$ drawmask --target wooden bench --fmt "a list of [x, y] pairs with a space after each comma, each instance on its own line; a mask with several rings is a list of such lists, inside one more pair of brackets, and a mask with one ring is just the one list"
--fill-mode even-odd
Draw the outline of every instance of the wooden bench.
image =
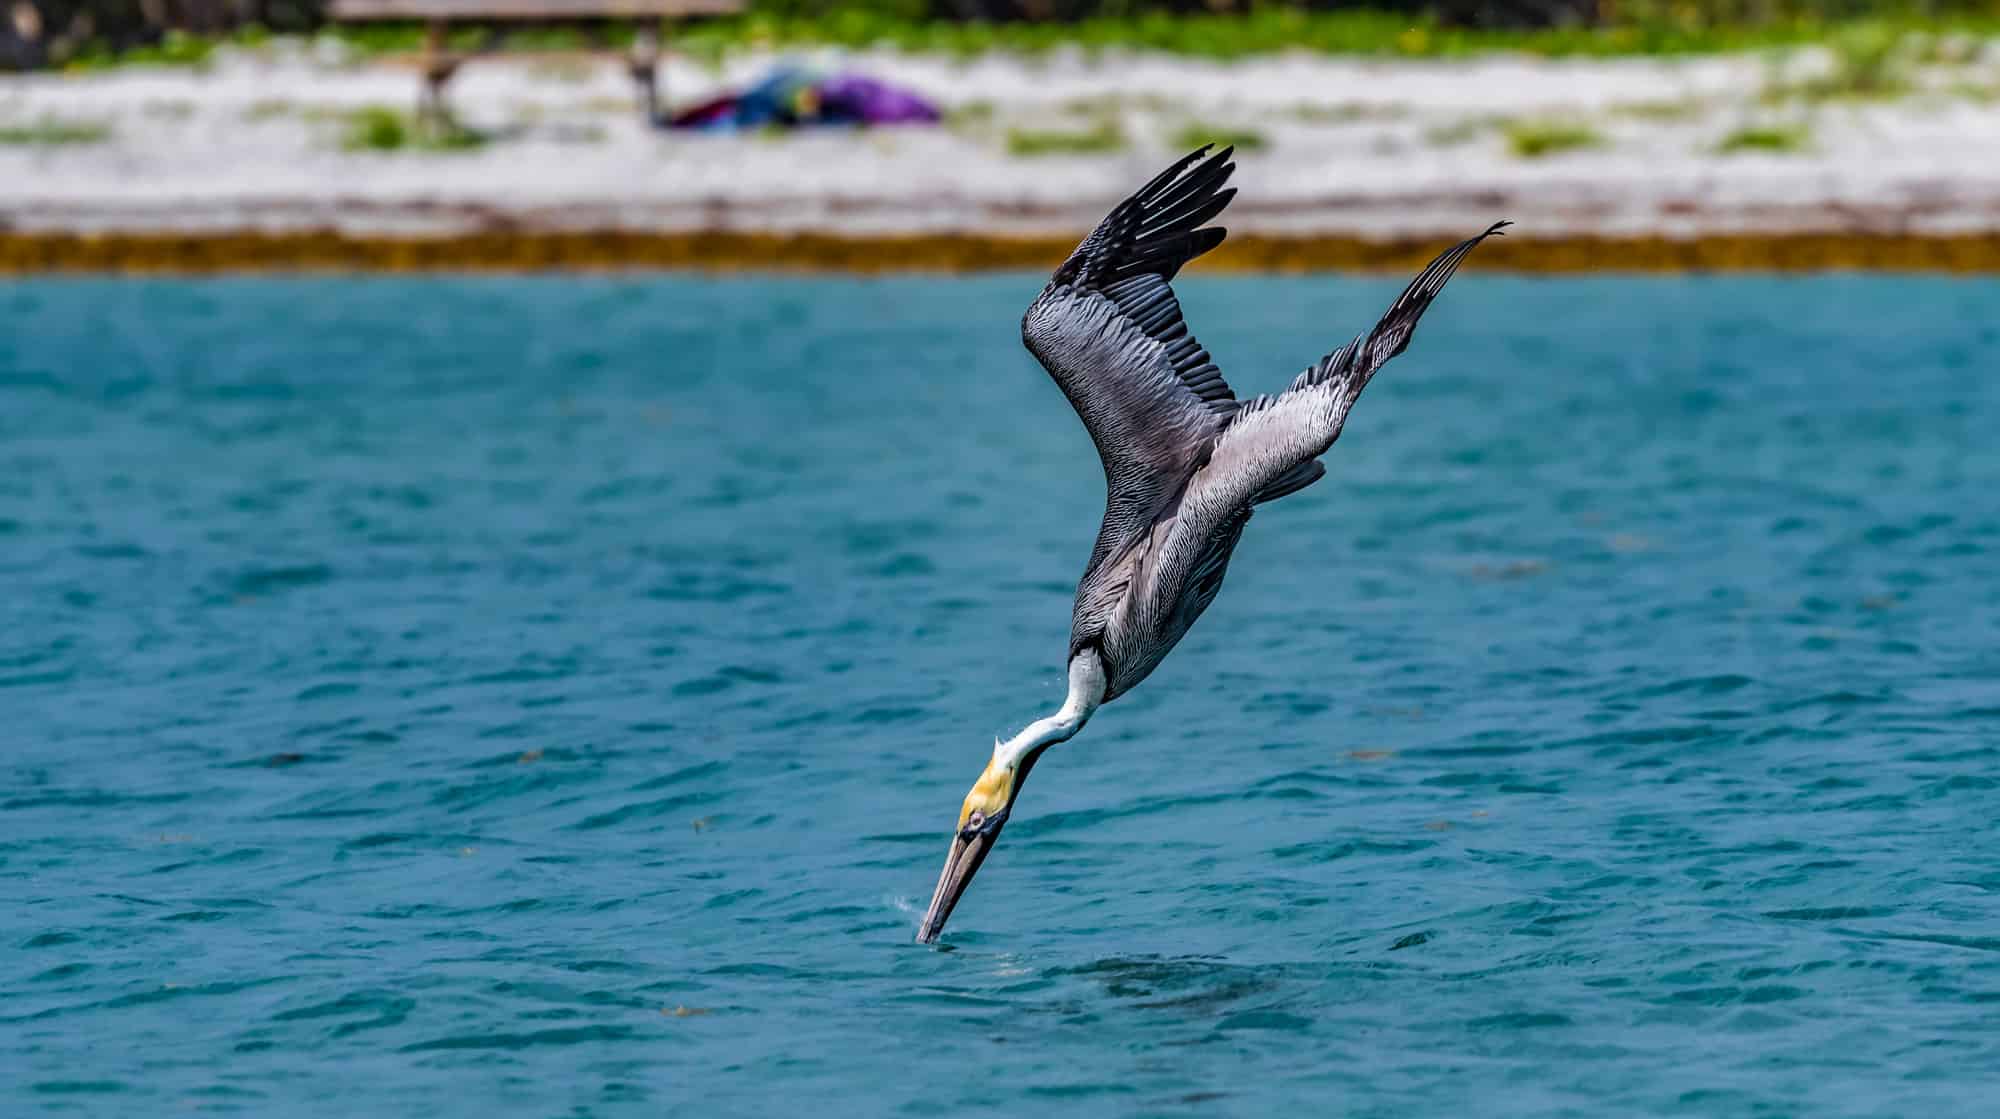
[[426, 29], [421, 63], [424, 83], [419, 102], [418, 120], [427, 127], [440, 127], [450, 122], [443, 95], [445, 85], [469, 55], [452, 53], [447, 46], [447, 34], [452, 25], [484, 27], [498, 35], [500, 27], [541, 24], [598, 25], [614, 21], [634, 22], [639, 30], [628, 59], [629, 70], [639, 86], [641, 101], [650, 122], [662, 120], [658, 74], [664, 28], [671, 20], [741, 13], [747, 0], [332, 0], [327, 13], [333, 21], [344, 23], [383, 22], [421, 23]]

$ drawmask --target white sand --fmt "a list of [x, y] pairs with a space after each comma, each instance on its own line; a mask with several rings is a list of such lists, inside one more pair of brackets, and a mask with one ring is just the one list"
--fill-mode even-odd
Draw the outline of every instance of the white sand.
[[[224, 53], [207, 71], [127, 68], [85, 76], [0, 76], [0, 130], [54, 123], [107, 125], [108, 140], [73, 144], [0, 143], [0, 225], [23, 230], [303, 229], [424, 233], [498, 228], [891, 231], [1077, 231], [1179, 150], [1175, 135], [1193, 123], [1256, 132], [1266, 143], [1243, 157], [1231, 228], [1266, 232], [1459, 233], [1506, 215], [1535, 233], [1856, 230], [1939, 232], [2000, 229], [2000, 104], [1976, 91], [2000, 88], [2000, 63], [1982, 59], [1921, 72], [1919, 92], [1889, 101], [1767, 105], [1759, 99], [1780, 64], [1756, 55], [1691, 60], [1387, 62], [1292, 55], [1227, 65], [1156, 56], [958, 61], [875, 52], [819, 59], [908, 84], [956, 112], [949, 126], [742, 136], [664, 133], [643, 125], [622, 67], [609, 60], [502, 58], [469, 62], [449, 91], [461, 120], [496, 137], [479, 151], [362, 153], [343, 150], [344, 114], [363, 106], [412, 107], [418, 80], [404, 64], [346, 65], [326, 46]], [[1009, 129], [1084, 130], [1109, 118], [1129, 139], [1112, 153], [1029, 158], [1007, 154]], [[678, 105], [755, 78], [777, 59], [758, 53], [733, 59], [718, 74], [678, 59], [667, 66], [668, 95]], [[1524, 159], [1509, 148], [1505, 120], [1581, 123], [1603, 135], [1601, 146]], [[1804, 152], [1718, 155], [1718, 141], [1737, 128], [1771, 124], [1803, 126], [1811, 137]], [[1808, 51], [1782, 64], [1797, 74], [1829, 63]]]

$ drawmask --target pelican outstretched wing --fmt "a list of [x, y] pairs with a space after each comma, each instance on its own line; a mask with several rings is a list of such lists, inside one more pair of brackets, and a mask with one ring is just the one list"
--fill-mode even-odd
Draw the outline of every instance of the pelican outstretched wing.
[[1313, 384], [1337, 380], [1353, 382], [1349, 395], [1357, 395], [1377, 371], [1388, 361], [1404, 352], [1422, 315], [1458, 269], [1464, 258], [1487, 237], [1500, 234], [1512, 222], [1498, 221], [1482, 233], [1443, 252], [1406, 286], [1375, 326], [1301, 373], [1290, 388], [1300, 389]]
[[1023, 339], [1073, 405], [1095, 443], [1106, 474], [1108, 508], [1085, 580], [1107, 558], [1144, 531], [1239, 405], [1217, 367], [1187, 327], [1169, 281], [1186, 262], [1220, 244], [1226, 231], [1203, 225], [1220, 213], [1236, 193], [1223, 187], [1234, 168], [1229, 147], [1210, 157], [1207, 146], [1182, 158], [1121, 204], [1082, 242], [1023, 316]]
[[1210, 458], [1191, 483], [1185, 503], [1215, 503], [1226, 508], [1237, 502], [1261, 503], [1298, 491], [1325, 473], [1318, 459], [1337, 440], [1352, 402], [1383, 365], [1406, 349], [1419, 320], [1473, 248], [1511, 223], [1503, 221], [1439, 254], [1402, 292], [1375, 326], [1304, 370], [1283, 393], [1242, 402], [1216, 440]]

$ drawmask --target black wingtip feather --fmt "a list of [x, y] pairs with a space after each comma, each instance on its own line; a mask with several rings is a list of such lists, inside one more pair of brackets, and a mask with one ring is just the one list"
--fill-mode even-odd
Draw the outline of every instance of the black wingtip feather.
[[1353, 378], [1357, 393], [1383, 364], [1404, 352], [1421, 317], [1456, 272], [1463, 260], [1487, 237], [1504, 235], [1503, 231], [1514, 223], [1501, 219], [1480, 234], [1465, 240], [1440, 253], [1410, 282], [1375, 326], [1309, 368], [1294, 383], [1293, 388], [1344, 378]]
[[1172, 182], [1189, 166], [1200, 159], [1207, 152], [1205, 148], [1183, 156], [1158, 174], [1135, 194], [1145, 196], [1156, 192]]
[[1153, 274], [1171, 280], [1188, 261], [1220, 244], [1227, 230], [1205, 226], [1233, 201], [1235, 190], [1225, 186], [1234, 169], [1232, 145], [1217, 151], [1211, 143], [1182, 156], [1118, 206], [1055, 274], [1055, 281], [1099, 289], [1136, 275]]
[[1234, 170], [1232, 147], [1203, 146], [1181, 157], [1135, 193], [1123, 200], [1055, 271], [1049, 287], [1023, 319], [1024, 340], [1062, 384], [1065, 376], [1036, 343], [1035, 332], [1061, 331], [1061, 326], [1034, 325], [1035, 309], [1088, 292], [1110, 299], [1119, 316], [1161, 348], [1159, 354], [1187, 392], [1216, 418], [1235, 412], [1237, 401], [1212, 360], [1187, 329], [1169, 284], [1187, 262], [1215, 248], [1227, 237], [1225, 228], [1207, 225], [1233, 200], [1236, 191], [1225, 184]]

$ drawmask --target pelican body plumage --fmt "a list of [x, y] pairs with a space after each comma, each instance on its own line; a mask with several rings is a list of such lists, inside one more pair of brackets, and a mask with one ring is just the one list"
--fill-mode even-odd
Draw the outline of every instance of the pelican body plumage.
[[934, 942], [1009, 818], [1029, 771], [1046, 749], [1075, 735], [1098, 707], [1133, 689], [1156, 668], [1213, 601], [1254, 507], [1300, 491], [1325, 474], [1319, 458], [1336, 441], [1355, 398], [1385, 363], [1405, 350], [1420, 318], [1473, 247], [1510, 224], [1503, 221], [1443, 252], [1406, 287], [1374, 327], [1309, 366], [1282, 392], [1241, 401], [1186, 325], [1170, 282], [1185, 264], [1223, 242], [1225, 229], [1208, 225], [1232, 200], [1233, 150], [1203, 148], [1181, 158], [1116, 207], [1059, 268], [1023, 316], [1023, 340], [1076, 410], [1102, 459], [1107, 491], [1104, 519], [1075, 597], [1068, 654], [1068, 695], [1061, 709], [1000, 743], [962, 805], [943, 872], [918, 930], [919, 942]]

